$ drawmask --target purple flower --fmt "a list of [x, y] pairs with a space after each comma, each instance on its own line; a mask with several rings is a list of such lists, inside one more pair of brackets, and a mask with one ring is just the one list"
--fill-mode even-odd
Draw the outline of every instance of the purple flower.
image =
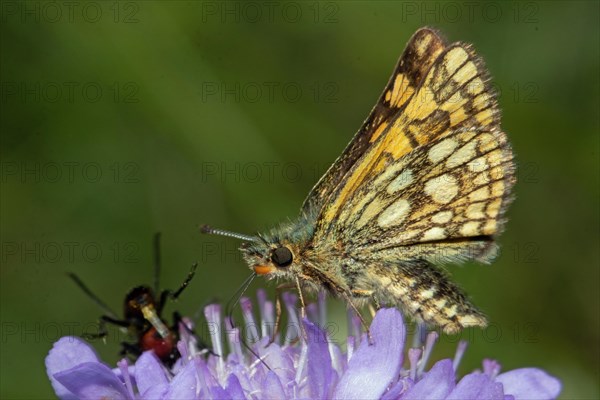
[[[310, 318], [300, 319], [296, 309], [296, 295], [284, 294], [284, 302], [289, 315], [285, 336], [272, 334], [275, 319], [273, 302], [267, 301], [264, 291], [259, 291], [260, 324], [256, 324], [250, 300], [244, 298], [241, 302], [244, 320], [244, 335], [252, 345], [242, 345], [240, 328], [227, 321], [223, 324], [220, 306], [212, 305], [205, 308], [214, 354], [202, 355], [195, 353], [194, 336], [182, 333], [178, 348], [183, 357], [169, 371], [152, 352], [145, 352], [132, 366], [122, 359], [115, 370], [102, 363], [88, 344], [74, 337], [65, 337], [56, 342], [46, 359], [47, 371], [56, 393], [62, 399], [351, 399], [500, 399], [554, 399], [561, 391], [560, 381], [539, 369], [523, 368], [500, 374], [499, 363], [484, 359], [482, 371], [473, 372], [457, 380], [456, 371], [466, 347], [464, 342], [460, 342], [454, 359], [437, 360], [429, 370], [425, 371], [437, 334], [429, 333], [424, 347], [408, 349], [404, 369], [406, 329], [400, 312], [395, 309], [382, 309], [377, 312], [370, 327], [371, 343], [361, 331], [361, 325], [353, 317], [351, 330], [354, 335], [347, 338], [347, 353], [343, 353], [320, 326], [325, 321], [323, 296], [318, 304], [309, 305], [306, 311]], [[228, 343], [229, 353], [224, 350], [223, 335]], [[354, 339], [359, 335], [361, 339], [358, 346]]]

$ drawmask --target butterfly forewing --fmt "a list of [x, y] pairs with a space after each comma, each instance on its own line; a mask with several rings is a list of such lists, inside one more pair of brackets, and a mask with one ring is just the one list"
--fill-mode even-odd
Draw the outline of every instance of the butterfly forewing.
[[365, 152], [388, 125], [391, 117], [402, 107], [413, 94], [437, 57], [443, 50], [445, 46], [444, 42], [434, 30], [429, 28], [422, 28], [415, 33], [408, 43], [395, 68], [393, 73], [380, 98], [364, 123], [342, 154], [328, 170], [311, 191], [303, 204], [302, 211], [306, 214], [320, 209], [348, 171]]
[[438, 57], [405, 105], [383, 122], [386, 127], [346, 174], [321, 211], [314, 240], [319, 244], [334, 236], [338, 240], [345, 237], [352, 242], [353, 250], [368, 246], [373, 250], [416, 243], [484, 236], [490, 237], [498, 232], [514, 178], [513, 173], [512, 154], [505, 135], [499, 128], [499, 114], [493, 93], [489, 90], [486, 73], [481, 62], [467, 45], [455, 44], [445, 49]]
[[[343, 206], [336, 224], [336, 236], [349, 243], [349, 247], [355, 253], [367, 252], [372, 258], [375, 251], [397, 248], [396, 259], [432, 258], [434, 249], [441, 250], [436, 261], [451, 261], [453, 257], [486, 259], [490, 254], [487, 244], [500, 229], [508, 191], [512, 182], [512, 155], [504, 147], [503, 137], [489, 132], [478, 132], [470, 130], [451, 134], [419, 148], [389, 166], [384, 173], [370, 177], [351, 200]], [[448, 247], [442, 246], [446, 240], [450, 242]]]

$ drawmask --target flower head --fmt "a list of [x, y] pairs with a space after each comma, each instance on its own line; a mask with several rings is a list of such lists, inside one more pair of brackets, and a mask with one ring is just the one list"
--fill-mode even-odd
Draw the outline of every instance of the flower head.
[[[382, 309], [377, 312], [370, 327], [371, 339], [360, 333], [360, 324], [353, 319], [351, 331], [355, 333], [347, 338], [347, 350], [345, 355], [320, 326], [325, 321], [323, 297], [318, 305], [309, 305], [306, 310], [310, 318], [301, 319], [296, 310], [296, 296], [287, 293], [284, 297], [289, 322], [283, 338], [273, 335], [274, 318], [274, 304], [267, 300], [264, 292], [259, 291], [260, 325], [254, 319], [251, 300], [245, 299], [241, 301], [246, 336], [252, 344], [246, 348], [242, 345], [240, 329], [228, 321], [223, 322], [220, 305], [209, 305], [205, 310], [214, 354], [203, 355], [195, 353], [194, 335], [183, 335], [178, 347], [182, 357], [169, 371], [151, 351], [143, 353], [133, 366], [122, 359], [115, 370], [102, 363], [89, 345], [77, 338], [65, 337], [56, 342], [46, 359], [47, 371], [57, 395], [62, 399], [103, 399], [310, 399], [439, 399], [554, 399], [560, 394], [561, 385], [557, 379], [536, 368], [523, 368], [500, 374], [500, 365], [493, 360], [484, 360], [482, 371], [473, 372], [457, 380], [456, 370], [466, 346], [464, 342], [460, 342], [454, 359], [437, 360], [429, 370], [424, 371], [438, 335], [434, 331], [428, 335], [424, 348], [411, 348], [405, 353], [406, 328], [400, 313], [397, 309]], [[229, 354], [224, 349], [223, 332], [228, 344]], [[406, 357], [407, 368], [402, 368]], [[360, 343], [354, 341], [360, 335]]]

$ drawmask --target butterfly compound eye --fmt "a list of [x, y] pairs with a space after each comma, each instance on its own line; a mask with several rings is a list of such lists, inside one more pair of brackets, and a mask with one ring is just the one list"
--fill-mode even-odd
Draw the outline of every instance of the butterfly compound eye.
[[279, 267], [286, 267], [290, 265], [293, 260], [293, 256], [290, 250], [286, 247], [283, 246], [273, 250], [271, 258], [274, 264], [275, 264]]

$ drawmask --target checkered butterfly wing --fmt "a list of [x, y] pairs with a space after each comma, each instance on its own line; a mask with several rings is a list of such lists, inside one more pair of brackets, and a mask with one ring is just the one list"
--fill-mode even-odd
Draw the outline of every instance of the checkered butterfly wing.
[[347, 282], [354, 292], [379, 297], [377, 301], [397, 304], [419, 319], [442, 327], [445, 332], [452, 333], [468, 326], [486, 326], [486, 319], [436, 265], [470, 259], [490, 262], [495, 250], [494, 238], [501, 231], [506, 208], [511, 199], [510, 192], [515, 180], [513, 155], [506, 136], [500, 129], [500, 116], [495, 97], [490, 89], [486, 69], [468, 44], [456, 43], [446, 46], [432, 30], [422, 29], [413, 36], [379, 102], [362, 128], [341, 157], [314, 189], [306, 204], [319, 210], [312, 242], [317, 250], [342, 252], [341, 260], [351, 260], [360, 273], [343, 266], [341, 272], [347, 276]]
[[[500, 129], [500, 118], [495, 98], [487, 82], [487, 73], [482, 62], [468, 45], [456, 43], [444, 48], [429, 65], [419, 84], [397, 95], [405, 85], [397, 75], [394, 81], [398, 82], [382, 96], [388, 113], [384, 118], [371, 116], [368, 120], [380, 121], [368, 140], [368, 145], [344, 175], [321, 210], [315, 236], [317, 243], [333, 238], [344, 243], [346, 248], [358, 253], [381, 252], [383, 258], [398, 248], [404, 258], [433, 258], [437, 261], [471, 258], [486, 260], [490, 258], [494, 236], [500, 232], [514, 177], [513, 155], [505, 134]], [[399, 108], [390, 108], [389, 104], [402, 104]]]
[[366, 120], [342, 154], [332, 165], [310, 192], [301, 209], [306, 214], [310, 214], [321, 209], [327, 200], [333, 195], [334, 191], [341, 183], [343, 178], [365, 152], [372, 145], [373, 139], [380, 135], [388, 122], [407, 102], [439, 54], [443, 51], [445, 44], [435, 31], [429, 28], [422, 28], [415, 33], [408, 43], [394, 70], [394, 71], [381, 96]]

